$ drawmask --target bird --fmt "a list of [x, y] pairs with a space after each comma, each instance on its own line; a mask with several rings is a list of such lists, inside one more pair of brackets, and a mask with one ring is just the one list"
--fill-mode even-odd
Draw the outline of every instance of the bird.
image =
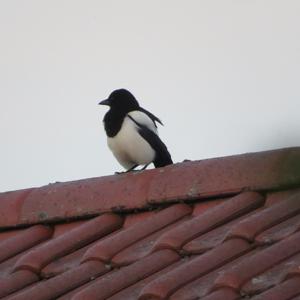
[[157, 127], [157, 123], [163, 125], [162, 121], [153, 114], [140, 106], [133, 94], [126, 89], [122, 88], [112, 91], [108, 98], [99, 102], [99, 105], [104, 105], [109, 106], [109, 110], [105, 115], [103, 119], [104, 128], [107, 136], [107, 143], [109, 148], [117, 160], [127, 172], [133, 171], [139, 166], [144, 166], [139, 170], [145, 170], [152, 162], [155, 168], [163, 167], [174, 163], [167, 148], [158, 135]]

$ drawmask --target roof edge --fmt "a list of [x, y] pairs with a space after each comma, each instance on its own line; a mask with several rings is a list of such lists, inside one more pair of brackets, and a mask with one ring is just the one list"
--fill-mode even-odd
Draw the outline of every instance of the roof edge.
[[294, 147], [275, 150], [252, 153], [195, 161], [188, 161], [161, 168], [117, 175], [86, 179], [68, 182], [51, 184], [38, 188], [0, 193], [0, 228], [14, 227], [22, 225], [51, 222], [97, 215], [106, 212], [117, 211], [128, 211], [138, 209], [144, 209], [152, 205], [173, 202], [225, 196], [235, 194], [245, 190], [254, 191], [267, 191], [287, 189], [300, 186], [300, 147]]

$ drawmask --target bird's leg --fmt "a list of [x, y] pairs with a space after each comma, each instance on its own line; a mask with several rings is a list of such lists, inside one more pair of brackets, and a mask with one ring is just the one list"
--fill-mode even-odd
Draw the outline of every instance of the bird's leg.
[[124, 173], [127, 173], [133, 171], [134, 171], [134, 169], [139, 165], [135, 165], [133, 166]]
[[126, 173], [133, 171], [136, 171], [134, 169], [139, 165], [135, 165], [133, 166], [129, 169], [123, 172], [115, 172], [115, 175]]
[[149, 165], [150, 164], [146, 164], [143, 168], [140, 169], [140, 171], [145, 170]]

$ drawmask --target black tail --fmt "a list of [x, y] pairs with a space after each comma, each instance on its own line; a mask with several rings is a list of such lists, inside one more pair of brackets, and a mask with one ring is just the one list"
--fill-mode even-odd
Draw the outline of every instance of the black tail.
[[140, 126], [138, 130], [140, 134], [150, 145], [155, 151], [155, 158], [153, 162], [155, 167], [156, 168], [165, 166], [173, 163], [171, 156], [166, 146], [161, 140], [157, 134], [156, 134], [151, 130], [144, 126], [139, 124], [139, 126]]
[[[161, 140], [158, 135], [151, 130], [147, 127], [141, 124], [136, 121], [130, 116], [129, 117], [134, 123], [138, 125], [138, 131], [141, 136], [147, 141], [154, 150], [155, 152], [155, 158], [153, 162], [155, 167], [156, 168], [163, 167], [167, 165], [173, 164], [173, 162], [171, 158], [171, 156], [166, 146]], [[155, 117], [157, 121], [161, 123], [160, 120]]]
[[154, 163], [155, 168], [163, 167], [168, 165], [173, 164], [173, 162], [170, 154], [166, 146], [162, 141], [161, 144], [161, 150], [160, 148], [158, 152], [156, 149], [156, 155], [155, 159], [153, 163]]

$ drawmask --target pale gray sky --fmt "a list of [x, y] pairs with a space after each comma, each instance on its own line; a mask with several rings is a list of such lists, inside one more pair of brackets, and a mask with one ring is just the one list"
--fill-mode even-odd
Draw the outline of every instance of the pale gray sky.
[[0, 116], [0, 191], [38, 186], [57, 181], [65, 181], [112, 174], [121, 168], [107, 148], [102, 122], [106, 109], [97, 105], [100, 100], [106, 98], [113, 89], [123, 87], [129, 89], [145, 107], [161, 118], [166, 125], [159, 130], [176, 163], [185, 159], [194, 160], [290, 146], [300, 146], [300, 0], [236, 0], [152, 1], [134, 0], [120, 1], [60, 0], [0, 0], [0, 99], [1, 103]]

